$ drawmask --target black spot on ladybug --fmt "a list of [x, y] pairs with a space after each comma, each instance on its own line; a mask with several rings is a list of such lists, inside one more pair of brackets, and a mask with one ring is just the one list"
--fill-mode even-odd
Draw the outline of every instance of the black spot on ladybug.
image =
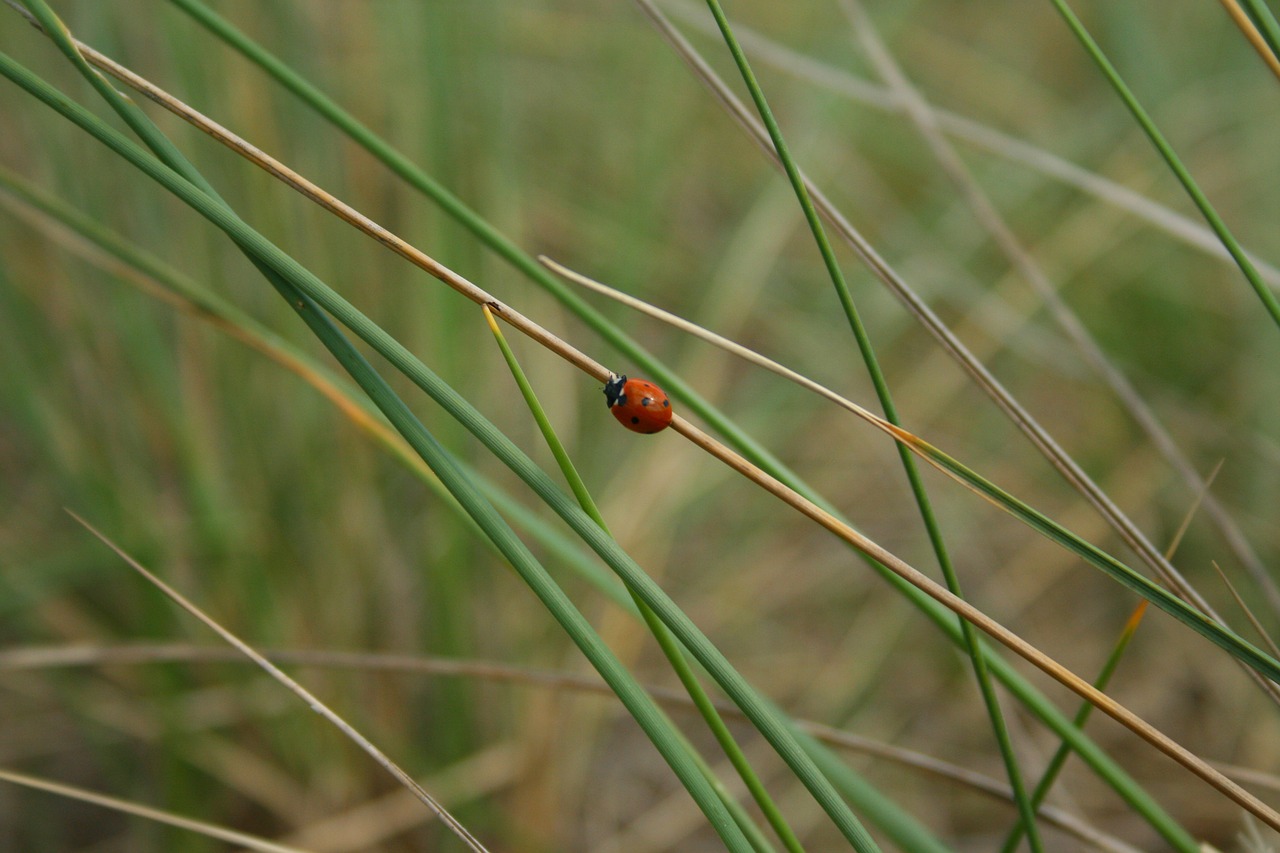
[[639, 424], [640, 422], [639, 418], [636, 416], [632, 416], [631, 421], [634, 424]]
[[670, 401], [668, 400], [664, 400], [662, 404], [664, 408], [669, 408], [670, 406]]
[[647, 407], [654, 401], [651, 397], [643, 397], [640, 402], [640, 405]]

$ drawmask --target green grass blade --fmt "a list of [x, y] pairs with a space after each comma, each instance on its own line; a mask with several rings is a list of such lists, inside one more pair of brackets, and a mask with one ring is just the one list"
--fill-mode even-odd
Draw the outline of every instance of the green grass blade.
[[[898, 426], [900, 421], [892, 395], [867, 331], [801, 173], [746, 56], [737, 40], [718, 0], [706, 1], [767, 131], [786, 175], [793, 188], [856, 342], [886, 419]], [[1042, 849], [1031, 803], [998, 699], [982, 654], [976, 629], [961, 618], [960, 625], [966, 652], [969, 657], [1014, 798], [1028, 832], [1028, 841], [1033, 853]], [[899, 444], [896, 449], [948, 589], [958, 597], [963, 597], [960, 583], [914, 457], [907, 448]]]
[[1079, 19], [1064, 0], [1050, 0], [1063, 18], [1077, 39], [1092, 58], [1169, 167], [1234, 260], [1276, 324], [1280, 328], [1280, 302], [1262, 279], [1242, 248], [1156, 125]]
[[85, 130], [172, 193], [257, 256], [369, 344], [459, 421], [520, 477], [595, 550], [664, 621], [777, 751], [845, 836], [859, 850], [877, 850], [873, 841], [831, 784], [801, 748], [789, 730], [731, 664], [674, 603], [594, 522], [527, 457], [481, 414], [403, 346], [324, 283], [202, 191], [9, 58], [0, 53], [0, 72]]

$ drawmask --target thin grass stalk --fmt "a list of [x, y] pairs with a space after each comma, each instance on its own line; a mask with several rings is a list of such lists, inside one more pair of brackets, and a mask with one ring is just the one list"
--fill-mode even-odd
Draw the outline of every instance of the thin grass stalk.
[[478, 853], [487, 853], [487, 849], [433, 797], [406, 772], [396, 764], [370, 741], [309, 691], [238, 637], [233, 634], [146, 568], [114, 542], [74, 512], [67, 510], [72, 518], [102, 542], [152, 585], [262, 669], [272, 678], [305, 702], [309, 708], [319, 714], [391, 774], [396, 780], [429, 808], [469, 849]]
[[[369, 344], [447, 410], [539, 494], [599, 554], [635, 588], [775, 748], [849, 840], [862, 849], [874, 849], [859, 822], [806, 753], [802, 751], [788, 728], [724, 657], [650, 578], [515, 446], [465, 400], [398, 342], [316, 277], [204, 193], [8, 57], [0, 53], [0, 72], [85, 130], [255, 253]], [[517, 538], [511, 547], [525, 548]]]
[[1239, 608], [1261, 640], [1271, 652], [1273, 656], [1280, 658], [1280, 648], [1265, 629], [1261, 622], [1248, 605], [1216, 561], [1211, 561], [1211, 565]]
[[1242, 248], [1159, 129], [1115, 68], [1065, 0], [1050, 0], [1073, 34], [1101, 71], [1201, 213], [1231, 255], [1276, 325], [1280, 329], [1280, 302], [1261, 278]]
[[[606, 680], [619, 690], [619, 697], [649, 736], [729, 848], [744, 851], [752, 849], [719, 797], [698, 771], [670, 724], [622, 664], [617, 660], [525, 546], [400, 399], [306, 293], [299, 292], [280, 270], [270, 268], [238, 234], [229, 234], [262, 270], [273, 285], [420, 455], [522, 576]], [[185, 185], [202, 196], [224, 217], [251, 231], [217, 196], [202, 192], [197, 184], [209, 185], [135, 105], [126, 100], [80, 57], [66, 29], [42, 0], [24, 0], [48, 33], [118, 113], [175, 168], [197, 183]]]
[[[892, 424], [899, 425], [901, 421], [869, 335], [799, 169], [748, 60], [737, 40], [718, 0], [707, 0], [707, 4], [748, 90], [795, 193], [851, 329], [885, 417]], [[1028, 830], [1028, 841], [1033, 853], [1043, 850], [1035, 822], [1035, 817], [1001, 707], [980, 648], [977, 631], [969, 622], [960, 619], [963, 640], [1019, 812]], [[896, 449], [947, 587], [957, 597], [963, 598], [963, 592], [934, 511], [913, 456], [905, 446], [897, 444]]]
[[[793, 853], [801, 853], [803, 847], [717, 711], [711, 699], [701, 684], [675, 638], [657, 616], [629, 586], [628, 591], [639, 613], [701, 716], [785, 847]], [[484, 316], [523, 397], [560, 469], [581, 507], [607, 535], [612, 535], [599, 509], [540, 403], [532, 386], [488, 306], [482, 306]], [[698, 751], [690, 743], [687, 748], [750, 840], [760, 850], [772, 850], [772, 846], [758, 831], [754, 823], [728, 792]]]
[[1264, 0], [1244, 0], [1247, 9], [1252, 20], [1267, 35], [1268, 41], [1273, 51], [1280, 55], [1280, 24], [1277, 20], [1274, 13]]
[[265, 853], [310, 853], [303, 849], [282, 844], [205, 822], [196, 820], [81, 788], [0, 768], [0, 781], [50, 793], [67, 799], [74, 800], [202, 835], [243, 849]]

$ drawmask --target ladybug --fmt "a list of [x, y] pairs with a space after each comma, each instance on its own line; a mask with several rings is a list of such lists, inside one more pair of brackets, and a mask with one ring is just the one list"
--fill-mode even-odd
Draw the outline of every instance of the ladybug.
[[652, 434], [665, 429], [671, 422], [673, 413], [668, 395], [653, 383], [640, 379], [628, 379], [626, 375], [611, 375], [604, 388], [607, 404], [616, 419], [629, 430], [644, 434]]

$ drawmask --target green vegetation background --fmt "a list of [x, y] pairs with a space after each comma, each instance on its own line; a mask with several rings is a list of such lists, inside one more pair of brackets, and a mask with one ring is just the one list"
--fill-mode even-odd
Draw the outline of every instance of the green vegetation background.
[[[582, 673], [588, 669], [525, 587], [407, 470], [372, 444], [311, 388], [243, 345], [153, 298], [3, 207], [0, 226], [0, 641], [10, 646], [211, 640], [74, 524], [61, 508], [82, 514], [245, 638], [260, 646], [455, 656]], [[521, 244], [748, 344], [868, 405], [874, 398], [791, 191], [629, 4], [376, 1], [369, 3], [219, 3], [218, 10], [317, 84]], [[592, 382], [518, 338], [513, 343], [616, 536], [747, 675], [791, 712], [1001, 775], [967, 663], [841, 545], [670, 433], [644, 439], [617, 429]], [[961, 146], [968, 165], [1118, 367], [1137, 386], [1203, 473], [1225, 460], [1214, 488], [1267, 562], [1277, 555], [1277, 332], [1235, 269], [1112, 206], [1001, 157]], [[834, 86], [757, 58], [757, 70], [799, 161], [866, 235], [1158, 544], [1166, 544], [1195, 500], [1085, 366], [976, 223], [905, 118], [850, 99]], [[175, 664], [6, 673], [0, 681], [0, 763], [273, 837], [396, 792], [370, 763], [254, 670], [238, 664]], [[605, 699], [481, 679], [303, 670], [300, 676], [502, 850], [608, 849], [665, 805], [671, 850], [715, 849], [715, 840], [634, 724]], [[123, 2], [58, 4], [77, 36], [160, 84], [618, 371], [631, 370], [590, 331], [247, 63], [168, 6]], [[1191, 216], [1190, 204], [1047, 3], [936, 1], [872, 10], [890, 48], [931, 102], [1051, 151]], [[1280, 258], [1276, 85], [1215, 3], [1080, 4], [1080, 11], [1243, 243], [1266, 260]], [[168, 116], [147, 108], [239, 212], [411, 348], [534, 457], [552, 465], [477, 308]], [[743, 425], [873, 537], [921, 568], [934, 566], [893, 449], [880, 435], [804, 393], [621, 308], [596, 304]], [[0, 86], [0, 164], [119, 231], [313, 353], [321, 350], [234, 247], [189, 210], [12, 86]], [[1087, 677], [1100, 666], [1136, 599], [939, 476], [926, 474], [971, 600]], [[909, 428], [1109, 550], [1123, 547], [847, 251], [840, 256]], [[1162, 616], [1148, 617], [1113, 689], [1118, 698], [1205, 756], [1267, 768], [1280, 757], [1273, 710], [1221, 655]], [[19, 850], [217, 850], [218, 844], [28, 791], [0, 788], [0, 848]], [[875, 78], [835, 4], [744, 1], [729, 6], [733, 18], [840, 77]], [[960, 849], [984, 849], [1013, 812], [945, 783], [881, 762], [854, 759], [868, 776]], [[1240, 825], [1236, 812], [1106, 721], [1093, 732], [1191, 831], [1227, 847]], [[570, 573], [557, 576], [641, 677], [672, 681], [642, 629]], [[86, 87], [48, 43], [0, 8], [2, 48], [98, 110]], [[1197, 516], [1175, 560], [1221, 609], [1231, 610], [1209, 562], [1241, 575], [1212, 528]], [[432, 404], [391, 379], [449, 448], [525, 500], [528, 492]], [[439, 830], [408, 820], [376, 850], [437, 849]], [[1066, 776], [1079, 805], [1104, 819], [1115, 803], [1086, 776]], [[694, 41], [730, 77], [724, 46], [698, 34]], [[821, 822], [811, 802], [792, 791], [798, 826]], [[1050, 752], [1055, 742], [1032, 728], [1021, 742]]]

